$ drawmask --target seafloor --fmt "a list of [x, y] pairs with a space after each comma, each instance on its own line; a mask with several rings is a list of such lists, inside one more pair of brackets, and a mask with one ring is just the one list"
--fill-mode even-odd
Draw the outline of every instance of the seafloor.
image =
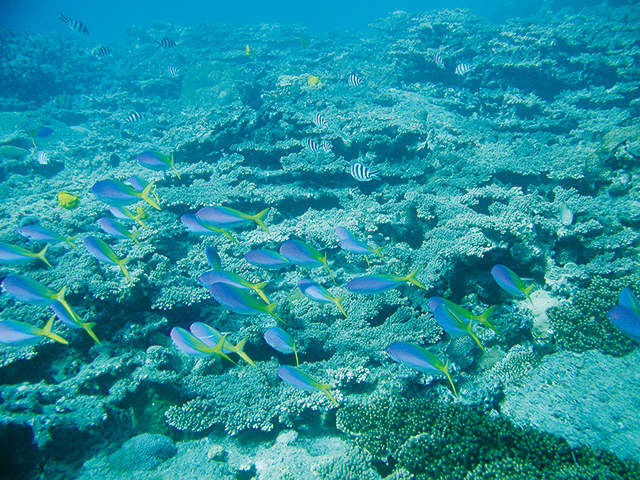
[[[37, 260], [17, 268], [1, 266], [0, 278], [18, 272], [57, 291], [66, 285], [68, 302], [95, 328], [101, 347], [84, 332], [56, 322], [54, 328], [70, 345], [46, 341], [32, 347], [0, 349], [0, 477], [15, 479], [413, 479], [640, 479], [640, 355], [636, 345], [615, 329], [606, 316], [624, 286], [639, 293], [640, 196], [640, 5], [555, 12], [493, 26], [461, 10], [416, 14], [397, 12], [372, 24], [370, 31], [311, 36], [301, 27], [273, 25], [130, 28], [127, 42], [109, 46], [113, 53], [95, 56], [95, 44], [68, 31], [52, 37], [0, 34], [0, 241], [34, 250], [42, 248], [15, 233], [17, 226], [37, 222], [64, 235], [98, 235], [129, 260], [133, 286], [115, 266], [97, 262], [82, 246], [51, 245], [47, 253], [52, 269]], [[277, 378], [278, 367], [295, 361], [266, 345], [261, 334], [276, 322], [270, 315], [242, 316], [221, 308], [195, 278], [207, 269], [204, 246], [215, 246], [225, 268], [255, 282], [268, 280], [265, 290], [296, 342], [302, 370], [332, 387], [338, 407], [324, 393], [298, 390]], [[110, 213], [89, 190], [98, 179], [125, 179], [134, 174], [156, 182], [162, 210], [151, 209], [138, 238], [142, 246], [103, 235], [95, 220]], [[237, 366], [215, 355], [200, 360], [180, 353], [169, 338], [171, 327], [207, 322], [236, 342], [248, 337], [246, 349], [257, 369], [234, 356]], [[186, 231], [178, 217], [206, 205], [226, 205], [252, 214], [268, 208], [268, 234], [253, 224], [234, 231], [238, 244], [221, 235], [202, 237]], [[326, 269], [266, 271], [247, 264], [242, 255], [255, 247], [273, 249], [294, 237], [326, 253], [337, 282], [334, 286]], [[484, 353], [470, 337], [450, 338], [436, 323], [426, 302], [433, 295], [444, 296], [479, 313], [496, 304], [493, 320], [501, 334], [476, 326]], [[416, 343], [451, 361], [457, 397], [444, 377], [430, 377], [393, 362], [383, 349], [394, 340]], [[418, 266], [426, 291], [409, 284], [379, 295], [350, 295], [342, 286], [364, 272], [406, 275]], [[535, 287], [532, 305], [501, 290], [488, 272], [500, 262]], [[43, 326], [50, 314], [48, 308], [21, 303], [0, 293], [1, 318]], [[306, 275], [343, 297], [347, 319], [333, 306], [311, 302], [297, 291], [296, 282]], [[339, 248], [333, 228], [340, 225], [383, 251], [387, 261], [350, 254]], [[150, 148], [175, 154], [177, 172], [155, 172], [138, 165], [136, 155]], [[355, 161], [380, 170], [381, 181], [357, 182], [348, 172]], [[62, 190], [81, 197], [76, 209], [60, 208], [55, 195]], [[304, 145], [307, 138], [332, 141], [331, 152], [312, 152]], [[28, 133], [43, 125], [54, 129], [53, 136], [31, 139]], [[311, 119], [321, 112], [329, 126], [319, 129]], [[159, 49], [155, 41], [167, 37], [178, 45]], [[462, 76], [453, 72], [460, 62], [474, 67]], [[51, 162], [39, 164], [36, 151], [46, 151]], [[347, 79], [359, 74], [364, 84], [350, 87]], [[144, 114], [141, 122], [125, 122], [132, 112]], [[433, 61], [436, 50], [445, 62], [443, 70]], [[308, 85], [309, 74], [320, 77], [317, 85]]]

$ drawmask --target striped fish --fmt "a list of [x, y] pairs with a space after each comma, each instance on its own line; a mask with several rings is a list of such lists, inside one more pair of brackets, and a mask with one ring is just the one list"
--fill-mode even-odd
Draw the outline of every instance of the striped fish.
[[126, 123], [136, 123], [140, 121], [144, 118], [144, 115], [138, 112], [134, 111], [125, 119]]
[[473, 65], [465, 63], [458, 64], [455, 70], [455, 74], [459, 75], [463, 75], [467, 73], [473, 69]]
[[111, 49], [109, 47], [102, 45], [94, 50], [93, 53], [96, 56], [100, 58], [103, 57], [111, 55], [113, 53]]
[[445, 64], [443, 59], [438, 51], [436, 51], [433, 56], [433, 59], [437, 66], [442, 69], [445, 69]]
[[177, 77], [179, 74], [179, 68], [178, 68], [174, 66], [169, 66], [168, 68], [168, 72], [169, 76], [173, 77]]
[[348, 85], [351, 86], [357, 86], [362, 84], [363, 83], [363, 79], [357, 74], [350, 74], [348, 78]]
[[50, 163], [50, 159], [48, 154], [44, 151], [39, 151], [37, 155], [37, 160], [39, 164], [44, 165], [48, 164]]
[[89, 32], [86, 26], [79, 21], [72, 19], [68, 18], [62, 14], [60, 14], [60, 19], [68, 25], [71, 30], [78, 34], [83, 35], [89, 35]]
[[177, 46], [176, 42], [171, 39], [167, 37], [161, 39], [161, 41], [155, 41], [158, 45], [157, 49], [158, 48], [171, 48]]
[[326, 140], [322, 140], [319, 145], [319, 148], [323, 150], [324, 152], [328, 153], [330, 152], [332, 148], [332, 144], [330, 141]]
[[356, 163], [351, 166], [350, 172], [353, 178], [360, 182], [365, 182], [373, 180], [380, 180], [380, 177], [376, 174], [378, 174], [378, 170], [373, 171], [364, 165], [360, 163]]
[[317, 127], [322, 128], [326, 128], [328, 125], [324, 117], [319, 113], [315, 113], [313, 116], [313, 121]]
[[315, 140], [308, 138], [306, 139], [305, 140], [305, 145], [307, 149], [314, 153], [321, 152], [322, 148]]

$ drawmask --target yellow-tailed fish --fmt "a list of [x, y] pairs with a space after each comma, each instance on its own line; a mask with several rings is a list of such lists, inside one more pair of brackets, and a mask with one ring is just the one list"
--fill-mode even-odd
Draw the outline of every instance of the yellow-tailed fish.
[[383, 274], [370, 275], [354, 278], [345, 285], [346, 289], [353, 293], [369, 294], [373, 294], [385, 292], [393, 289], [409, 281], [420, 288], [427, 289], [415, 277], [421, 268], [419, 267], [406, 276]]
[[19, 234], [33, 241], [41, 243], [53, 243], [66, 242], [68, 245], [77, 250], [78, 248], [73, 241], [81, 235], [78, 235], [66, 237], [55, 232], [40, 225], [36, 224], [37, 225], [28, 225], [22, 226], [16, 229]]
[[68, 344], [67, 340], [52, 332], [52, 327], [55, 316], [51, 316], [44, 328], [41, 329], [25, 323], [11, 320], [6, 320], [0, 321], [0, 343], [10, 346], [21, 347], [37, 344], [45, 338], [49, 338], [59, 343]]
[[170, 169], [173, 169], [179, 179], [181, 178], [174, 164], [174, 153], [172, 152], [170, 158], [160, 152], [156, 151], [145, 151], [136, 157], [139, 164], [154, 171], [162, 171]]
[[110, 247], [102, 240], [92, 236], [84, 237], [83, 243], [91, 255], [98, 260], [102, 262], [118, 266], [129, 282], [133, 283], [133, 281], [125, 266], [125, 265], [129, 260], [129, 258], [119, 259]]
[[51, 265], [45, 256], [48, 246], [47, 244], [40, 252], [34, 253], [21, 247], [0, 242], [0, 263], [11, 265], [19, 265], [27, 263], [35, 259], [41, 259], [47, 266], [51, 267]]
[[142, 200], [146, 202], [157, 210], [161, 210], [160, 206], [150, 195], [154, 195], [154, 182], [149, 183], [142, 192], [139, 192], [130, 185], [125, 184], [122, 182], [111, 179], [107, 179], [96, 182], [92, 187], [91, 191], [98, 199], [111, 206], [122, 207], [130, 205]]
[[321, 391], [326, 394], [335, 405], [338, 405], [338, 403], [330, 392], [331, 385], [326, 384], [322, 384], [307, 374], [296, 367], [286, 365], [281, 367], [280, 367], [277, 373], [280, 378], [287, 383], [297, 388], [309, 391]]
[[517, 274], [507, 267], [498, 263], [492, 268], [491, 273], [496, 282], [503, 289], [509, 293], [516, 296], [525, 295], [529, 300], [532, 306], [534, 306], [530, 294], [534, 287], [534, 286], [525, 287], [523, 281], [519, 278]]

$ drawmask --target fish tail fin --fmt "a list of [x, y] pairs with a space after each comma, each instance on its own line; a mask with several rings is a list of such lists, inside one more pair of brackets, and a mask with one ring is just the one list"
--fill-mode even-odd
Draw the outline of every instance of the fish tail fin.
[[46, 260], [45, 254], [49, 246], [49, 244], [47, 244], [41, 251], [36, 254], [37, 257], [45, 263], [48, 267], [52, 267], [52, 266], [47, 259]]
[[174, 152], [171, 153], [170, 161], [170, 165], [176, 174], [179, 180], [181, 177], [179, 173], [174, 165]]
[[140, 233], [140, 231], [135, 231], [130, 234], [130, 238], [138, 247], [142, 248], [142, 246], [138, 240], [137, 241], [137, 237]]
[[346, 312], [341, 304], [341, 301], [346, 297], [340, 297], [338, 298], [332, 298], [332, 300], [336, 305], [343, 315], [344, 315], [346, 319], [348, 316]]
[[82, 235], [80, 234], [72, 236], [71, 236], [64, 239], [65, 242], [69, 245], [76, 250], [78, 250], [78, 248], [76, 244], [75, 245], [74, 240], [80, 237]]
[[299, 360], [297, 351], [296, 347], [294, 342], [293, 349], [296, 361], [296, 367], [300, 366], [299, 365]]
[[131, 216], [131, 218], [139, 224], [142, 228], [146, 228], [146, 225], [141, 221], [144, 219], [148, 217], [148, 215], [142, 206], [137, 206], [136, 210], [136, 214]]
[[229, 356], [224, 353], [223, 349], [223, 345], [225, 344], [227, 335], [226, 334], [221, 337], [221, 338], [216, 345], [212, 351], [212, 353], [214, 353], [228, 360], [235, 365], [237, 365]]
[[330, 392], [331, 385], [327, 384], [318, 384], [318, 388], [329, 397], [332, 402], [337, 406], [339, 405], [338, 403]]
[[275, 319], [284, 324], [287, 325], [287, 323], [277, 316], [274, 312], [274, 311], [277, 307], [280, 304], [276, 303], [271, 304], [267, 305], [265, 307], [266, 312], [275, 318]]
[[488, 309], [476, 318], [476, 320], [492, 330], [498, 334], [500, 334], [500, 333], [496, 327], [488, 320], [490, 316], [497, 307], [497, 305], [494, 305]]
[[535, 308], [535, 306], [531, 298], [530, 294], [533, 289], [534, 289], [535, 285], [530, 285], [532, 286], [527, 287], [523, 292], [526, 296], [530, 302], [533, 308]]
[[128, 281], [133, 284], [134, 283], [125, 265], [130, 261], [130, 257], [126, 257], [126, 258], [119, 260], [117, 263], [123, 273]]
[[382, 255], [381, 251], [385, 248], [386, 248], [386, 245], [381, 247], [373, 249], [372, 250], [375, 254], [379, 256], [382, 260], [386, 261], [386, 258]]
[[269, 212], [270, 208], [268, 208], [252, 216], [249, 216], [249, 219], [254, 221], [264, 230], [268, 233], [270, 233], [268, 229], [264, 223], [263, 224], [262, 217], [263, 217]]
[[412, 272], [407, 276], [403, 279], [412, 283], [420, 288], [427, 290], [427, 288], [415, 278], [417, 274], [417, 273], [421, 270], [422, 266], [418, 267]]
[[140, 198], [146, 202], [154, 208], [158, 210], [161, 210], [161, 208], [155, 200], [151, 198], [150, 194], [155, 185], [153, 181], [148, 184], [140, 194]]
[[246, 343], [247, 339], [248, 338], [245, 338], [239, 342], [232, 350], [253, 367], [257, 368], [257, 366], [244, 351], [244, 347]]
[[476, 342], [484, 353], [485, 349], [480, 340], [477, 336], [472, 330], [473, 322], [469, 321], [469, 323], [467, 327], [467, 332], [475, 342]]
[[259, 298], [263, 299], [268, 305], [270, 302], [266, 295], [264, 294], [263, 289], [268, 283], [267, 281], [254, 284], [250, 287], [261, 297]]
[[335, 286], [336, 283], [336, 280], [328, 264], [327, 257], [327, 253], [325, 252], [324, 256], [320, 261], [324, 264], [327, 269], [332, 280]]
[[96, 324], [96, 322], [78, 322], [78, 325], [82, 327], [91, 337], [97, 344], [102, 345], [102, 344], [95, 334], [92, 329]]
[[64, 14], [60, 13], [60, 15], [59, 19], [68, 24], [69, 22], [69, 20]]
[[450, 362], [448, 359], [445, 365], [441, 367], [436, 367], [444, 373], [451, 385], [455, 396], [458, 396], [454, 383], [450, 374]]
[[68, 344], [68, 341], [60, 336], [52, 332], [53, 323], [56, 317], [55, 315], [52, 315], [43, 329], [38, 333], [41, 335], [63, 344]]

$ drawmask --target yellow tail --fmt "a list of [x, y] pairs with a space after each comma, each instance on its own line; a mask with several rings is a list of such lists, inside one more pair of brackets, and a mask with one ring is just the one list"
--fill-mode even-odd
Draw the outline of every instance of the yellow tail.
[[52, 315], [45, 326], [38, 334], [46, 337], [63, 344], [68, 344], [67, 340], [52, 332], [52, 326], [56, 316]]
[[45, 263], [48, 267], [53, 267], [45, 257], [45, 254], [47, 250], [49, 245], [47, 244], [40, 252], [36, 254], [37, 257]]
[[[160, 202], [156, 203], [149, 195], [151, 191], [154, 187], [154, 182], [150, 182], [139, 195], [141, 199], [148, 203], [150, 205], [154, 208], [161, 211], [161, 207], [157, 204]], [[157, 200], [157, 195], [156, 198]]]
[[265, 225], [262, 220], [262, 217], [266, 215], [270, 209], [271, 208], [268, 208], [252, 216], [250, 216], [247, 218], [256, 222], [256, 223], [268, 233], [270, 233], [268, 229]]

